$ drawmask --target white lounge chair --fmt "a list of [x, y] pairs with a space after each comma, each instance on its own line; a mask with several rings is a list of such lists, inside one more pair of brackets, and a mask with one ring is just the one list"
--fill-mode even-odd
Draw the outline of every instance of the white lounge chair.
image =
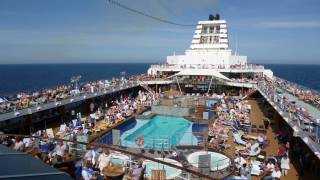
[[76, 127], [77, 125], [77, 119], [73, 119], [72, 122], [73, 126]]
[[50, 129], [46, 129], [47, 136], [50, 138], [54, 138], [54, 133], [52, 128], [48, 128]]
[[260, 148], [258, 143], [254, 143], [256, 144], [253, 144], [250, 148], [248, 153], [244, 152], [240, 152], [240, 154], [250, 156], [256, 156], [260, 154], [261, 148]]
[[259, 147], [259, 143], [256, 143], [250, 147], [249, 156], [258, 156], [256, 155], [260, 154], [261, 148]]
[[260, 176], [262, 171], [260, 170], [261, 162], [259, 161], [251, 161], [252, 167], [251, 175], [253, 175]]
[[235, 133], [233, 134], [234, 138], [234, 141], [238, 144], [242, 145], [246, 145], [248, 143], [242, 139], [239, 134]]
[[66, 124], [61, 124], [60, 127], [59, 131], [62, 133], [64, 133], [66, 129]]

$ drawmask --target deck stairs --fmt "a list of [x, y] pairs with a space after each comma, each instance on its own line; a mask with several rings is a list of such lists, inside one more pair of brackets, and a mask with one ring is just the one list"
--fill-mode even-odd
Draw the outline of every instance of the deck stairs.
[[257, 89], [253, 88], [249, 90], [242, 98], [243, 99], [245, 99], [249, 97], [256, 92], [257, 92]]
[[206, 106], [204, 105], [198, 105], [196, 108], [195, 118], [197, 118], [202, 119], [203, 115], [204, 110], [205, 112]]
[[138, 81], [139, 85], [149, 92], [150, 93], [154, 95], [154, 91], [148, 86], [149, 85], [141, 81]]

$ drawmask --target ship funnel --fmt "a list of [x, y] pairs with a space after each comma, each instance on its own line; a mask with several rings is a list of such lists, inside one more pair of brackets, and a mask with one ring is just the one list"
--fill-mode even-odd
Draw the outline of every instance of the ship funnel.
[[208, 20], [211, 21], [216, 20], [220, 20], [220, 16], [221, 15], [217, 14], [215, 16], [211, 14], [210, 13]]
[[216, 20], [220, 20], [220, 15], [218, 14], [216, 14], [216, 19], [215, 17]]
[[215, 20], [215, 16], [211, 14], [210, 13], [208, 20], [213, 21], [211, 20]]

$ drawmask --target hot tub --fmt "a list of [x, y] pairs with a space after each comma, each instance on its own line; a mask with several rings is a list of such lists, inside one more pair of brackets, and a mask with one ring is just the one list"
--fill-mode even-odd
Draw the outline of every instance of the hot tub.
[[[153, 161], [147, 160], [146, 159], [143, 163], [146, 167], [146, 175], [149, 180], [151, 177], [151, 170], [156, 169], [164, 169], [166, 172], [166, 179], [173, 179], [180, 175], [181, 174], [181, 170], [165, 165]], [[182, 167], [182, 164], [175, 160], [167, 158], [155, 158], [157, 159]]]
[[188, 155], [187, 159], [190, 164], [195, 167], [198, 167], [198, 164], [199, 156], [202, 155], [210, 154], [211, 158], [210, 167], [212, 171], [215, 171], [224, 169], [230, 166], [230, 158], [222, 154], [214, 152], [204, 151], [198, 151], [193, 153], [189, 155]]

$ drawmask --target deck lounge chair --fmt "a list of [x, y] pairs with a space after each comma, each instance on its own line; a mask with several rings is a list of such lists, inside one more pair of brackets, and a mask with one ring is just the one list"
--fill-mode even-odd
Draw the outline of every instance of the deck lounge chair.
[[234, 123], [231, 121], [225, 121], [224, 120], [223, 125], [228, 126], [232, 126]]
[[47, 136], [50, 138], [54, 138], [54, 133], [52, 128], [48, 128], [50, 129], [46, 129]]
[[238, 144], [242, 145], [246, 145], [248, 143], [242, 139], [239, 134], [235, 133], [233, 134], [234, 138], [234, 141]]
[[251, 146], [248, 153], [246, 152], [241, 152], [240, 150], [240, 154], [244, 156], [256, 156], [260, 153], [261, 149], [262, 148], [260, 148], [258, 143], [255, 143], [255, 144]]
[[256, 175], [257, 176], [261, 175], [262, 170], [261, 172], [260, 168], [261, 164], [262, 166], [261, 162], [257, 161], [251, 161], [252, 167], [251, 175]]
[[256, 155], [260, 154], [261, 150], [261, 148], [260, 148], [258, 143], [256, 143], [250, 147], [249, 156], [258, 156]]
[[253, 124], [251, 127], [251, 132], [258, 132], [257, 126]]
[[233, 128], [239, 131], [240, 130], [244, 131], [245, 132], [249, 132], [249, 128], [243, 127], [242, 127], [236, 122], [235, 124], [234, 122]]
[[259, 125], [258, 130], [258, 132], [263, 133], [266, 131], [264, 125]]
[[250, 128], [251, 124], [244, 123], [240, 123], [242, 122], [235, 120], [237, 121], [235, 121], [238, 126], [242, 128]]
[[261, 151], [257, 157], [257, 160], [264, 162], [266, 158], [266, 151]]

